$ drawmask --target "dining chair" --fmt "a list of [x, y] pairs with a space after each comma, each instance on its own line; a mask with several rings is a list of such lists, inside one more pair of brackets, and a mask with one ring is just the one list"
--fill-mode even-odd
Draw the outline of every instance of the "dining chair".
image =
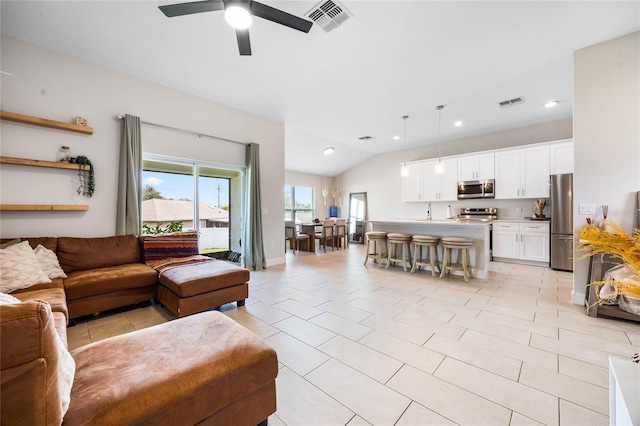
[[322, 246], [325, 253], [326, 253], [327, 242], [330, 240], [331, 244], [332, 251], [335, 244], [335, 232], [334, 228], [335, 222], [333, 219], [325, 219], [322, 223], [322, 227], [321, 232], [317, 232], [314, 237], [319, 240], [319, 246]]
[[309, 250], [309, 245], [310, 237], [308, 234], [300, 233], [294, 221], [285, 221], [285, 253], [286, 251], [286, 242], [289, 241], [290, 247], [294, 254], [295, 254], [296, 249], [299, 253], [301, 242], [306, 241], [306, 249]]
[[348, 240], [346, 221], [347, 220], [343, 218], [339, 218], [336, 220], [335, 233], [335, 237], [338, 249], [342, 246], [342, 247], [347, 248]]

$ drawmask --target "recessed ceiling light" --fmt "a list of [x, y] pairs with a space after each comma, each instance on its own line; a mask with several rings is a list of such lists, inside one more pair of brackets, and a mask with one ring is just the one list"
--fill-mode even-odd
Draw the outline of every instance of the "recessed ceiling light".
[[454, 126], [459, 127], [463, 125], [463, 122], [459, 120], [455, 122], [454, 121]]
[[400, 139], [400, 136], [395, 136], [394, 135], [393, 140], [397, 140], [396, 141]]
[[326, 148], [325, 148], [323, 152], [324, 152], [325, 155], [329, 155], [333, 153], [334, 151], [334, 147], [328, 147]]
[[551, 108], [554, 107], [558, 104], [558, 101], [552, 100], [553, 101], [549, 101], [543, 105], [547, 108]]

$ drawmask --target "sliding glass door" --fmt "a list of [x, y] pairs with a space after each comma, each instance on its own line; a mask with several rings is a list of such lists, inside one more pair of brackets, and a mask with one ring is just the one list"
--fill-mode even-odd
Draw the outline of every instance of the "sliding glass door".
[[224, 166], [190, 160], [156, 156], [146, 154], [143, 158], [143, 204], [142, 211], [143, 233], [165, 233], [180, 230], [196, 230], [199, 234], [199, 245], [200, 253], [225, 259], [230, 251], [240, 252], [242, 229], [242, 213], [243, 171]]

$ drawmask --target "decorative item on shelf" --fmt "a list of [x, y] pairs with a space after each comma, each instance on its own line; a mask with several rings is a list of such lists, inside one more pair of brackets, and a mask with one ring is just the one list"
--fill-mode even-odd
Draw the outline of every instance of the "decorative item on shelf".
[[[435, 174], [445, 174], [445, 166], [441, 158], [441, 143], [439, 140], [438, 145], [438, 152], [439, 150], [438, 160], [435, 165]], [[445, 105], [439, 105], [435, 108], [438, 110], [438, 137], [440, 140], [441, 134], [441, 112]]]
[[547, 217], [544, 214], [544, 210], [546, 206], [547, 202], [547, 200], [542, 198], [539, 199], [535, 201], [536, 211], [534, 215], [536, 217], [534, 218], [543, 219]]
[[587, 225], [581, 228], [579, 236], [579, 244], [577, 250], [586, 253], [577, 260], [584, 259], [591, 256], [608, 254], [622, 260], [625, 264], [610, 269], [604, 280], [591, 283], [588, 285], [596, 285], [596, 295], [606, 286], [604, 294], [596, 303], [600, 304], [609, 303], [613, 299], [618, 299], [621, 309], [634, 314], [640, 314], [640, 229], [635, 229], [633, 235], [628, 234], [612, 221], [608, 222], [613, 232], [607, 232], [592, 224]]
[[71, 158], [70, 149], [68, 146], [61, 146], [58, 151], [58, 153], [57, 158], [59, 162], [68, 163], [69, 163]]
[[[95, 186], [94, 169], [90, 160], [85, 156], [79, 156], [75, 158], [79, 167], [78, 169], [78, 173], [80, 184], [76, 192], [81, 195], [91, 198], [95, 191]], [[84, 170], [79, 166], [85, 165], [89, 167], [89, 170]]]
[[608, 205], [602, 205], [603, 219], [599, 224], [599, 228], [606, 232], [613, 233], [614, 231], [612, 227], [610, 225], [611, 221], [608, 217]]
[[77, 116], [76, 119], [76, 125], [83, 126], [83, 127], [87, 127], [87, 120], [79, 116]]
[[[409, 175], [409, 169], [406, 164], [406, 161], [404, 161], [401, 167], [400, 173], [402, 178], [403, 177], [408, 177]], [[406, 151], [406, 138], [407, 140], [406, 133], [406, 121], [409, 117], [407, 114], [402, 117], [404, 121], [404, 148]], [[404, 156], [407, 153], [403, 153]]]

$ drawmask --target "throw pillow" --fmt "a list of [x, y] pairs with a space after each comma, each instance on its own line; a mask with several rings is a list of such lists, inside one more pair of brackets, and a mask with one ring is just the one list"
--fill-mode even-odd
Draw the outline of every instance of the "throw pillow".
[[21, 242], [20, 238], [16, 238], [16, 239], [11, 240], [4, 243], [0, 244], [0, 249], [2, 249], [6, 248], [10, 246]]
[[3, 305], [18, 304], [22, 301], [9, 294], [3, 293], [0, 292], [0, 305]]
[[40, 244], [33, 250], [43, 271], [50, 279], [61, 278], [67, 278], [67, 276], [60, 266], [56, 253]]
[[34, 252], [30, 246], [28, 241], [24, 241], [0, 250], [0, 292], [9, 293], [13, 291], [30, 287], [37, 284], [52, 282], [42, 270]]
[[70, 397], [75, 371], [75, 362], [60, 336], [56, 332], [56, 340], [57, 338], [56, 348], [58, 352], [59, 362], [59, 377], [58, 386], [60, 394], [61, 407], [63, 416], [67, 412], [70, 402]]
[[185, 257], [199, 254], [198, 243], [198, 233], [194, 231], [192, 232], [185, 232], [169, 234], [151, 235], [143, 235], [143, 246], [145, 262], [152, 260], [156, 260], [171, 257]]

